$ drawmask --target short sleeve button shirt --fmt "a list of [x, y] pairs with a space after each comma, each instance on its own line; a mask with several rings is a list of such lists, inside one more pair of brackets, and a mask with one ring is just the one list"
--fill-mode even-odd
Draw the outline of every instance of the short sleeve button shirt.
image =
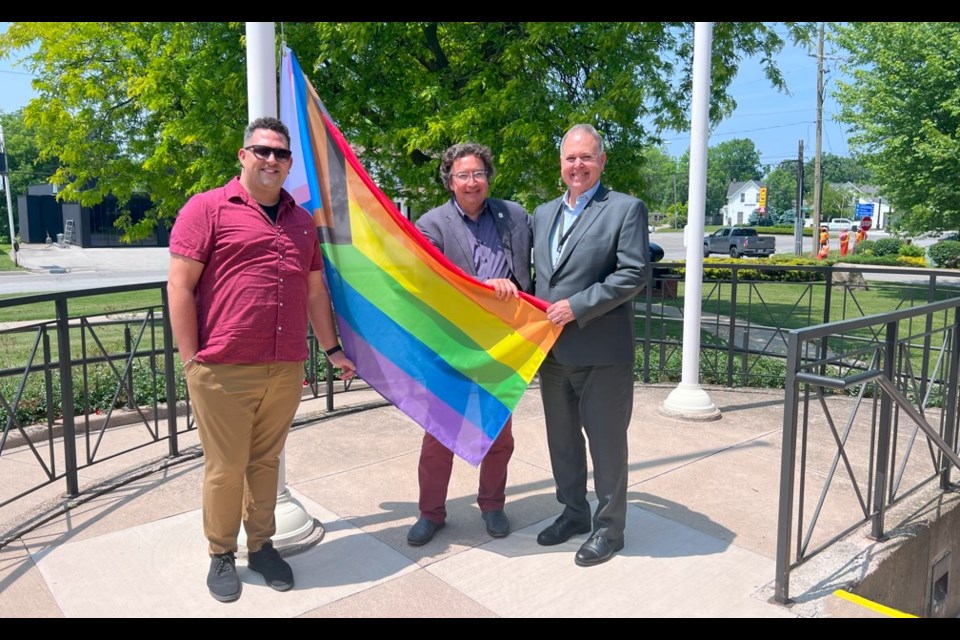
[[301, 361], [307, 358], [307, 305], [309, 272], [324, 269], [317, 231], [311, 215], [296, 203], [286, 191], [282, 191], [276, 225], [272, 223], [235, 177], [224, 186], [193, 196], [180, 211], [170, 234], [170, 252], [204, 263], [204, 268], [195, 290], [197, 307], [199, 347], [197, 361], [214, 363], [248, 364], [278, 361]]

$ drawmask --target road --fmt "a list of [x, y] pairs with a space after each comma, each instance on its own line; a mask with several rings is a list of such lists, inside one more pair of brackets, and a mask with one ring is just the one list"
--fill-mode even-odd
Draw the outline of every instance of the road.
[[[664, 261], [687, 259], [687, 249], [683, 243], [683, 234], [671, 230], [663, 231], [657, 230], [650, 237], [650, 241], [657, 244], [664, 249]], [[794, 236], [774, 235], [776, 239], [776, 253], [794, 253]], [[811, 237], [803, 236], [803, 253], [808, 256], [812, 254], [813, 241]], [[887, 232], [872, 230], [869, 234], [869, 239], [874, 240], [888, 236]], [[925, 246], [936, 241], [936, 239], [924, 239], [917, 242], [918, 246]], [[702, 242], [697, 242], [697, 254], [702, 256]], [[832, 237], [832, 244], [836, 245], [836, 238]]]
[[[22, 245], [17, 263], [29, 271], [0, 272], [0, 294], [40, 293], [89, 289], [99, 287], [167, 281], [169, 258], [168, 249], [160, 247], [82, 248], [69, 245], [33, 245]], [[686, 260], [687, 256], [682, 233], [670, 231], [655, 231], [649, 238], [664, 249], [664, 261]], [[791, 253], [795, 250], [793, 236], [776, 235], [777, 253]], [[811, 255], [812, 238], [804, 237], [804, 255]], [[925, 246], [937, 241], [935, 237], [917, 240], [917, 246]], [[886, 232], [871, 230], [870, 239], [887, 237]], [[702, 256], [702, 243], [698, 240], [695, 253]], [[895, 278], [875, 275], [884, 279]]]
[[167, 248], [149, 247], [96, 248], [87, 249], [69, 245], [64, 246], [31, 244], [22, 246], [17, 255], [17, 263], [28, 271], [14, 271], [0, 272], [0, 294], [45, 293], [59, 291], [74, 291], [102, 287], [167, 281], [169, 254]]

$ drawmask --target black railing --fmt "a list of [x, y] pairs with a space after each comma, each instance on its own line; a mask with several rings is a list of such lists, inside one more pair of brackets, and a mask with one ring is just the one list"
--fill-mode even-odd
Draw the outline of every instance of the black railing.
[[[914, 307], [792, 330], [787, 336], [787, 366], [777, 541], [775, 599], [788, 603], [790, 571], [869, 521], [873, 540], [885, 538], [887, 509], [936, 482], [941, 492], [951, 488], [951, 468], [960, 468], [957, 445], [958, 411], [960, 297]], [[832, 519], [821, 517], [832, 500]]]
[[[705, 262], [701, 296], [700, 382], [731, 387], [781, 387], [786, 374], [787, 336], [792, 329], [864, 316], [873, 312], [864, 305], [864, 298], [882, 299], [886, 310], [894, 311], [960, 295], [960, 274], [947, 270], [862, 266], [782, 266], [743, 261], [732, 263]], [[684, 309], [684, 264], [677, 262], [656, 263], [653, 282], [636, 301], [638, 348], [637, 376], [641, 382], [673, 382], [681, 379]], [[824, 340], [819, 347], [822, 356], [827, 345]]]
[[[81, 470], [150, 447], [162, 446], [161, 454], [172, 459], [180, 455], [182, 436], [195, 430], [187, 391], [167, 316], [166, 282], [37, 295], [0, 300], [0, 309], [18, 308], [18, 316], [44, 316], [52, 319], [11, 323], [0, 329], [0, 361], [0, 419], [4, 428], [0, 437], [0, 464], [10, 463], [10, 453], [24, 446], [30, 453], [17, 459], [19, 483], [0, 489], [0, 511], [29, 495], [62, 482], [67, 499], [78, 494]], [[335, 372], [310, 335], [310, 355], [304, 370], [305, 400], [326, 397], [327, 411], [334, 411]], [[94, 316], [71, 315], [70, 306], [78, 299], [154, 290], [157, 303], [134, 308], [106, 310]], [[342, 382], [342, 391], [365, 388], [361, 382]], [[114, 437], [115, 426], [133, 427]]]

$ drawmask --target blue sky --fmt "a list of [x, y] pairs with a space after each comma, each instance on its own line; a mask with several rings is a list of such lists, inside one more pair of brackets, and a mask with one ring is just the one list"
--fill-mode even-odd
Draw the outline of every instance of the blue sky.
[[[803, 141], [804, 161], [814, 158], [816, 147], [817, 93], [817, 68], [816, 49], [786, 46], [776, 59], [785, 79], [790, 94], [780, 93], [771, 87], [756, 59], [744, 60], [729, 90], [739, 105], [734, 114], [711, 131], [708, 146], [739, 138], [751, 139], [759, 150], [762, 164], [774, 164], [786, 159], [797, 159], [799, 142]], [[834, 120], [838, 107], [831, 94], [840, 76], [837, 59], [828, 50], [829, 45], [825, 45], [821, 144], [823, 153], [844, 156], [850, 155], [845, 128]], [[663, 138], [670, 143], [665, 149], [672, 156], [682, 155], [689, 146], [689, 133], [667, 132]]]
[[[814, 157], [816, 140], [817, 63], [814, 51], [788, 46], [779, 54], [778, 63], [786, 79], [790, 95], [776, 92], [763, 76], [759, 65], [755, 59], [745, 60], [729, 89], [739, 104], [735, 113], [712, 132], [707, 146], [738, 138], [752, 139], [759, 150], [762, 164], [775, 164], [786, 159], [795, 159], [798, 153], [799, 141], [803, 140], [805, 161]], [[838, 109], [831, 95], [838, 76], [837, 63], [825, 48], [822, 152], [842, 156], [849, 155], [846, 130], [833, 119]], [[31, 76], [8, 59], [0, 61], [0, 111], [9, 113], [25, 105], [33, 96]], [[667, 132], [664, 137], [669, 141], [665, 151], [673, 157], [682, 155], [690, 145], [688, 133]], [[5, 31], [8, 23], [0, 22], [0, 32]]]

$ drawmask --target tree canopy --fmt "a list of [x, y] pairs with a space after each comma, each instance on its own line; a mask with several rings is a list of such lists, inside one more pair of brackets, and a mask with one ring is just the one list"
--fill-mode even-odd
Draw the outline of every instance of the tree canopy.
[[[8, 173], [12, 193], [11, 200], [15, 214], [17, 210], [17, 196], [26, 194], [28, 186], [47, 182], [56, 170], [58, 162], [56, 158], [49, 158], [42, 162], [37, 160], [39, 153], [36, 143], [36, 132], [24, 124], [23, 109], [8, 114], [0, 112], [0, 125], [3, 129], [4, 142], [7, 151]], [[0, 235], [9, 239], [8, 227], [10, 218], [7, 213], [6, 194], [0, 195]]]
[[900, 222], [906, 230], [916, 233], [932, 230], [960, 229], [960, 191], [956, 186], [960, 178], [960, 23], [950, 22], [849, 23], [836, 28], [833, 38], [847, 53], [848, 58], [843, 67], [853, 81], [837, 83], [836, 98], [840, 107], [839, 120], [851, 126], [850, 145], [876, 177], [876, 182], [901, 212], [909, 212]]
[[[285, 23], [279, 31], [362, 161], [389, 197], [405, 198], [419, 214], [448, 197], [438, 180], [439, 157], [450, 144], [472, 139], [492, 147], [498, 171], [491, 189], [496, 196], [515, 199], [528, 208], [559, 194], [558, 139], [576, 122], [592, 122], [605, 137], [608, 159], [604, 180], [613, 188], [645, 197], [654, 185], [643, 177], [649, 149], [661, 145], [661, 132], [688, 128], [694, 23], [371, 22], [363, 23]], [[247, 117], [244, 23], [37, 23], [13, 23], [0, 38], [0, 56], [25, 48], [34, 51], [26, 58], [38, 96], [24, 109], [24, 122], [34, 130], [40, 158], [60, 160], [53, 178], [63, 199], [94, 205], [110, 192], [122, 203], [134, 192], [147, 193], [155, 204], [149, 217], [135, 225], [124, 219], [130, 239], [145, 237], [160, 220], [169, 224], [188, 196], [222, 183], [237, 172], [236, 154]], [[710, 118], [715, 124], [737, 106], [727, 92], [742, 59], [758, 57], [773, 88], [785, 88], [774, 59], [785, 43], [771, 23], [714, 22]], [[809, 43], [814, 23], [785, 23], [791, 40]]]
[[752, 180], [760, 180], [763, 174], [763, 169], [760, 163], [760, 153], [750, 139], [736, 139], [720, 143], [708, 149], [707, 167], [706, 214], [719, 213], [722, 207], [727, 204], [727, 193], [731, 183]]

